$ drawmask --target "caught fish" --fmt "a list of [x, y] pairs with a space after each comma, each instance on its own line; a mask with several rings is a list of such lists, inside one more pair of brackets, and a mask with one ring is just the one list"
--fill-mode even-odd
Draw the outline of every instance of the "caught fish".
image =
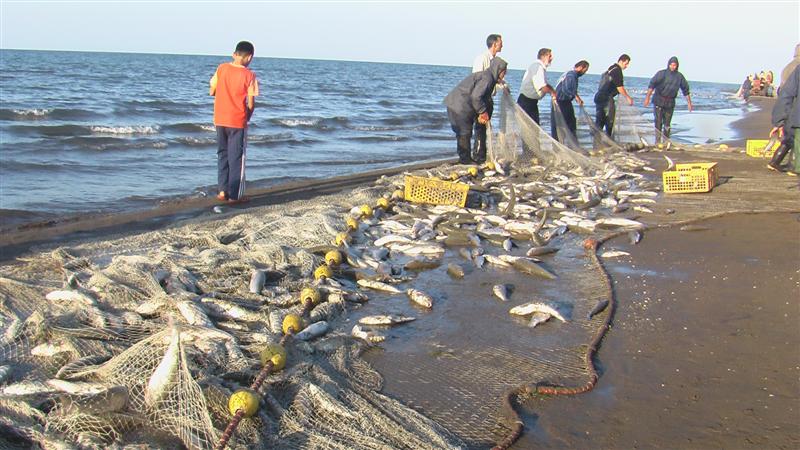
[[256, 294], [260, 294], [266, 282], [266, 272], [262, 270], [254, 270], [251, 276], [249, 286], [249, 292]]
[[600, 256], [604, 258], [612, 258], [624, 256], [628, 256], [631, 254], [630, 253], [623, 251], [610, 250], [602, 253]]
[[433, 298], [429, 295], [421, 291], [414, 289], [407, 289], [406, 293], [410, 300], [416, 304], [425, 308], [432, 308], [433, 302]]
[[208, 317], [203, 309], [191, 300], [184, 300], [174, 303], [180, 313], [189, 324], [198, 326], [213, 327], [214, 325]]
[[546, 313], [564, 322], [567, 322], [562, 315], [553, 307], [544, 303], [538, 302], [532, 302], [514, 307], [509, 311], [510, 314], [515, 315], [526, 316], [537, 312]]
[[326, 333], [329, 329], [328, 322], [324, 321], [320, 321], [311, 324], [301, 331], [295, 335], [295, 338], [302, 341], [307, 341], [313, 339], [322, 335]]
[[502, 301], [505, 302], [509, 301], [509, 290], [508, 285], [503, 284], [493, 286], [492, 291], [494, 296], [495, 296]]
[[653, 210], [644, 206], [635, 206], [632, 208], [636, 211], [641, 212], [653, 214]]
[[557, 252], [560, 248], [548, 246], [538, 246], [530, 248], [526, 253], [526, 256], [530, 257], [541, 256]]
[[484, 255], [478, 255], [474, 257], [473, 262], [475, 266], [479, 269], [482, 268], [485, 262], [485, 258]]
[[4, 384], [5, 382], [9, 377], [12, 372], [12, 370], [11, 366], [5, 365], [4, 366], [0, 366], [0, 384]]
[[386, 283], [381, 282], [373, 280], [364, 279], [357, 280], [357, 284], [362, 287], [369, 288], [375, 290], [397, 294], [403, 293], [402, 291], [395, 287]]
[[92, 355], [83, 357], [68, 363], [61, 367], [56, 374], [54, 378], [61, 379], [69, 379], [74, 375], [83, 371], [88, 367], [101, 364], [110, 359], [110, 355]]
[[124, 409], [129, 400], [129, 392], [126, 386], [119, 385], [110, 387], [104, 392], [92, 395], [70, 396], [61, 396], [59, 405], [60, 409], [59, 414], [69, 413], [76, 414], [91, 414], [96, 415], [114, 412]]
[[509, 238], [508, 238], [504, 240], [502, 245], [505, 251], [509, 252], [512, 250], [513, 244], [511, 239]]
[[464, 272], [464, 268], [459, 265], [454, 263], [450, 263], [447, 267], [447, 273], [454, 278], [460, 279], [464, 277], [465, 273]]
[[540, 324], [545, 322], [549, 320], [552, 316], [550, 314], [543, 312], [534, 312], [531, 316], [530, 320], [527, 327], [534, 328]]
[[429, 270], [437, 267], [441, 264], [441, 260], [421, 257], [416, 257], [405, 264], [404, 267], [405, 270], [414, 271]]
[[662, 155], [665, 159], [667, 163], [667, 168], [663, 170], [667, 171], [672, 170], [675, 166], [675, 164], [673, 160], [666, 155]]
[[548, 279], [557, 279], [556, 275], [541, 266], [529, 258], [506, 255], [500, 255], [499, 258], [507, 262], [521, 272]]
[[406, 323], [416, 319], [413, 317], [402, 316], [386, 315], [373, 315], [371, 316], [366, 316], [359, 319], [359, 324], [366, 325], [394, 325]]
[[80, 290], [57, 290], [49, 293], [44, 297], [50, 301], [65, 303], [68, 302], [77, 302], [82, 303], [88, 306], [96, 306], [97, 302], [94, 298], [87, 293], [83, 292]]
[[697, 231], [705, 231], [710, 229], [711, 228], [705, 226], [694, 224], [689, 224], [680, 227], [680, 231], [686, 231], [690, 232]]
[[606, 308], [609, 304], [609, 300], [607, 299], [600, 299], [589, 313], [586, 319], [590, 319], [601, 312], [606, 309]]
[[638, 230], [634, 230], [627, 233], [627, 234], [630, 244], [633, 245], [637, 244], [641, 241], [642, 237], [642, 233]]
[[351, 335], [356, 338], [361, 339], [369, 343], [378, 343], [383, 342], [386, 338], [378, 333], [370, 330], [369, 331], [364, 329], [359, 325], [355, 325], [351, 331]]
[[487, 263], [501, 267], [505, 267], [508, 268], [512, 267], [511, 264], [503, 260], [496, 256], [488, 254], [484, 255], [484, 256]]
[[179, 327], [173, 325], [170, 343], [161, 361], [151, 375], [145, 389], [144, 395], [144, 399], [147, 404], [153, 407], [163, 398], [167, 390], [177, 377], [179, 368], [180, 348], [181, 333]]

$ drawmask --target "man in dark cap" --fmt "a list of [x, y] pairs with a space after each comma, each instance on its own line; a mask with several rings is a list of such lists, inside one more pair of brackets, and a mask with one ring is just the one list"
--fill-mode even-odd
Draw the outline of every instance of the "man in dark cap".
[[[488, 69], [480, 72], [470, 74], [459, 83], [444, 99], [452, 129], [457, 134], [457, 150], [460, 164], [469, 164], [473, 162], [470, 156], [470, 143], [475, 122], [484, 125], [489, 123], [493, 107], [492, 95], [496, 84], [503, 81], [507, 68], [507, 64], [502, 58], [495, 56], [491, 61]], [[485, 146], [482, 153], [477, 155], [477, 162], [481, 163], [486, 160]]]
[[683, 75], [678, 71], [679, 63], [677, 57], [674, 56], [669, 59], [667, 68], [659, 71], [651, 78], [644, 103], [645, 107], [649, 106], [651, 96], [655, 95], [653, 99], [656, 134], [656, 144], [669, 138], [671, 130], [671, 122], [678, 90], [686, 97], [689, 112], [691, 112], [693, 108], [689, 90], [689, 84]]

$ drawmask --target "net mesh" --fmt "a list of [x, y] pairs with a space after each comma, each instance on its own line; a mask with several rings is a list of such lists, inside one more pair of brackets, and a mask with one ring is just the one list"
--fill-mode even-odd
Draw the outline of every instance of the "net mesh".
[[[612, 296], [601, 266], [582, 246], [583, 239], [675, 219], [646, 207], [656, 198], [665, 202], [651, 164], [596, 130], [583, 107], [578, 109], [579, 127], [575, 142], [565, 145], [551, 138], [504, 94], [488, 148], [497, 170], [485, 170], [476, 178], [458, 165], [413, 173], [471, 184], [466, 207], [420, 205], [396, 199], [388, 211], [374, 206], [403, 186], [403, 174], [382, 177], [373, 184], [309, 199], [179, 222], [158, 231], [70, 242], [68, 247], [42, 247], [0, 269], [0, 425], [0, 444], [24, 448], [70, 442], [89, 448], [136, 445], [164, 448], [213, 448], [231, 418], [227, 400], [234, 391], [250, 386], [260, 369], [259, 351], [281, 339], [283, 317], [301, 312], [300, 290], [315, 285], [324, 299], [306, 318], [309, 323], [326, 321], [331, 329], [318, 339], [290, 341], [287, 368], [269, 375], [261, 389], [261, 406], [253, 417], [243, 419], [228, 445], [232, 448], [442, 448], [490, 446], [510, 435], [517, 422], [504, 399], [509, 390], [526, 384], [581, 385], [590, 377], [589, 344], [608, 318], [607, 311], [589, 318], [591, 309]], [[732, 180], [710, 205], [705, 196], [678, 196], [668, 200], [687, 220], [717, 212], [748, 209], [770, 188], [771, 204], [755, 203], [765, 210], [796, 209], [797, 195], [768, 183], [744, 184], [746, 180]], [[339, 234], [348, 231], [349, 218], [358, 220], [347, 244], [340, 247], [347, 263], [325, 282], [312, 278]], [[566, 317], [532, 327], [528, 319], [509, 315], [509, 308], [533, 301], [549, 304]], [[350, 334], [356, 321], [369, 315], [411, 316], [416, 321], [398, 327], [367, 327], [369, 343]], [[358, 286], [365, 279], [426, 292], [433, 298], [433, 309], [418, 308], [404, 296]], [[622, 142], [639, 143], [649, 129], [621, 106], [615, 136]], [[519, 259], [541, 245], [559, 249], [538, 261]], [[493, 284], [513, 286], [508, 303], [493, 299]], [[255, 271], [263, 271], [263, 287], [250, 282]], [[374, 207], [374, 217], [362, 217], [362, 204]], [[716, 161], [737, 156], [717, 152]], [[558, 278], [542, 278], [542, 269]]]

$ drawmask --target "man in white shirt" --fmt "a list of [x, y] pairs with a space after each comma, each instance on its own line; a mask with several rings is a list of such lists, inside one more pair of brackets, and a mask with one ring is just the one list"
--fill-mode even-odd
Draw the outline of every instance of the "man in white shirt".
[[[502, 49], [503, 44], [501, 35], [495, 34], [490, 34], [486, 40], [487, 50], [476, 57], [473, 63], [472, 69], [472, 73], [476, 73], [488, 69], [492, 60]], [[473, 147], [475, 151], [471, 158], [481, 165], [486, 159], [486, 144], [487, 130], [486, 125], [476, 121], [474, 125], [474, 142]], [[493, 111], [488, 110], [490, 118]]]
[[479, 72], [488, 69], [491, 61], [502, 49], [503, 44], [501, 35], [495, 34], [490, 34], [486, 40], [487, 50], [476, 57], [473, 63], [472, 69], [472, 73]]
[[538, 102], [546, 93], [555, 96], [556, 92], [547, 82], [546, 75], [546, 68], [551, 64], [553, 57], [551, 49], [545, 48], [541, 48], [538, 52], [536, 61], [534, 61], [526, 71], [524, 75], [520, 90], [520, 94], [517, 101], [520, 106], [537, 124], [540, 124], [540, 119], [538, 106]]

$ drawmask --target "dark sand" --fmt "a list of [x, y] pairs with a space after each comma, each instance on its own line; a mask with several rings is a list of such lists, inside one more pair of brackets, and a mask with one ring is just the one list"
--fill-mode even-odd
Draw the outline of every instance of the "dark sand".
[[[681, 201], [708, 202], [708, 211], [690, 214], [694, 219], [727, 211], [768, 210], [784, 193], [790, 213], [730, 214], [696, 223], [710, 228], [704, 231], [680, 231], [679, 225], [647, 232], [640, 244], [632, 246], [624, 237], [606, 242], [598, 252], [611, 248], [631, 252], [631, 257], [603, 261], [614, 283], [617, 309], [595, 360], [601, 375], [594, 391], [570, 397], [532, 399], [524, 405], [525, 433], [513, 448], [540, 448], [793, 449], [800, 448], [800, 221], [797, 178], [765, 171], [766, 160], [726, 154], [713, 155], [670, 152], [675, 162], [718, 161], [723, 183], [711, 193], [667, 196], [658, 203]], [[733, 124], [743, 138], [767, 138], [773, 99], [759, 98], [762, 109]], [[737, 183], [763, 185], [764, 193], [743, 189]]]
[[769, 134], [772, 128], [771, 121], [771, 112], [776, 100], [774, 97], [750, 97], [749, 102], [759, 108], [757, 112], [748, 114], [744, 117], [734, 122], [729, 126], [736, 131], [737, 138], [726, 142], [730, 145], [740, 147], [744, 147], [747, 139], [769, 139]]

